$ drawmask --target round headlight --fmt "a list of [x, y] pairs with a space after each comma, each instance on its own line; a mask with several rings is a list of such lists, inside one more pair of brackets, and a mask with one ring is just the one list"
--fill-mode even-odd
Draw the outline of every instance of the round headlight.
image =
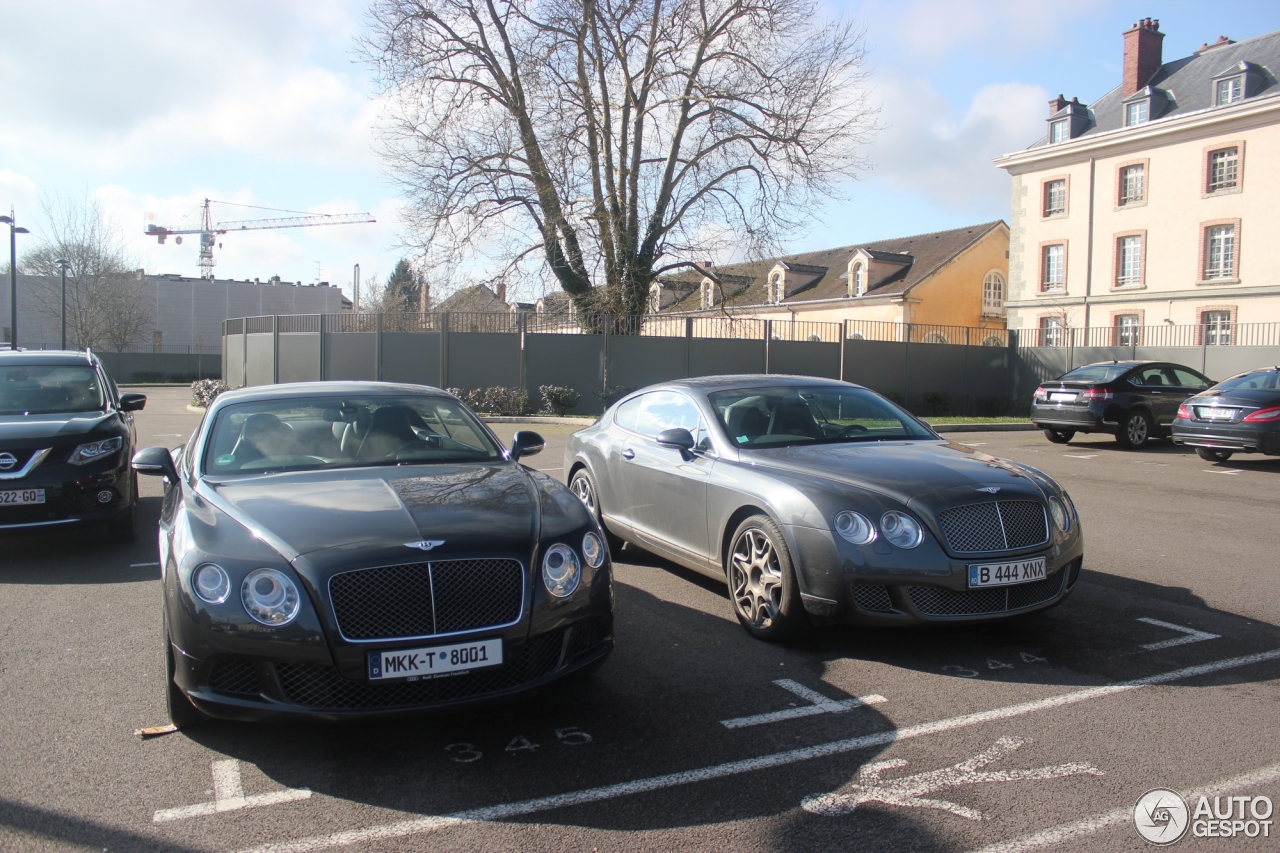
[[599, 568], [603, 561], [604, 557], [604, 546], [599, 536], [593, 532], [589, 532], [584, 535], [582, 546], [583, 554], [588, 565], [593, 568]]
[[204, 564], [197, 567], [192, 579], [195, 593], [203, 601], [210, 604], [221, 604], [228, 598], [230, 591], [230, 581], [226, 572], [219, 566], [212, 564]]
[[869, 544], [875, 540], [877, 536], [876, 528], [866, 517], [859, 513], [846, 510], [835, 515], [834, 524], [836, 532], [845, 540], [856, 545], [864, 545]]
[[888, 541], [899, 548], [910, 549], [917, 547], [922, 541], [923, 532], [919, 524], [907, 514], [896, 511], [891, 511], [884, 514], [880, 521], [880, 529]]
[[542, 578], [547, 589], [554, 597], [563, 598], [570, 596], [577, 588], [581, 579], [581, 570], [577, 556], [571, 547], [558, 543], [547, 549], [542, 562]]
[[1063, 502], [1056, 497], [1051, 496], [1048, 499], [1050, 514], [1059, 530], [1065, 533], [1069, 531], [1071, 522], [1070, 516]]
[[252, 618], [265, 625], [281, 626], [290, 622], [297, 616], [300, 606], [300, 596], [296, 586], [289, 577], [277, 570], [269, 568], [261, 568], [248, 573], [242, 585], [242, 601], [246, 610]]

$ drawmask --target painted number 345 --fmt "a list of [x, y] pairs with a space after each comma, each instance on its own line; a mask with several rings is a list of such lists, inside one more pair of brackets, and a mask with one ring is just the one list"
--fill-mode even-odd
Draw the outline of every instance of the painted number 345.
[[[461, 742], [447, 745], [444, 750], [452, 754], [451, 760], [458, 763], [472, 763], [483, 758], [484, 753], [470, 743]], [[591, 735], [574, 726], [555, 729], [555, 736], [561, 744], [569, 746], [584, 745], [592, 741]], [[515, 735], [503, 750], [508, 753], [515, 754], [522, 752], [534, 753], [540, 748], [541, 744], [533, 742], [523, 735]]]

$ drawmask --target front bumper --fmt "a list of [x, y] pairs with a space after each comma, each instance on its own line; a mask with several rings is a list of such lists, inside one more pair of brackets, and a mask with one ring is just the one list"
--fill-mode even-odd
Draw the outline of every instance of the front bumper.
[[1280, 424], [1263, 425], [1198, 423], [1180, 418], [1174, 421], [1171, 440], [1176, 444], [1198, 447], [1274, 455], [1280, 455]]
[[[69, 526], [108, 523], [127, 513], [133, 505], [134, 473], [129, 466], [126, 454], [119, 453], [115, 459], [98, 461], [84, 466], [73, 466], [66, 463], [42, 464], [22, 478], [0, 480], [0, 490], [21, 490], [44, 489], [45, 504], [0, 507], [0, 534], [54, 529]], [[99, 499], [99, 494], [111, 496], [106, 502]]]

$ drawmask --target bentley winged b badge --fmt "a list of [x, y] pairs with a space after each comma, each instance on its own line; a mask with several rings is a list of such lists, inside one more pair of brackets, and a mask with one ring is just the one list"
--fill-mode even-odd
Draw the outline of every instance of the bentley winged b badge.
[[420, 540], [418, 541], [404, 543], [405, 547], [415, 548], [424, 551], [429, 551], [439, 546], [444, 544], [445, 540]]

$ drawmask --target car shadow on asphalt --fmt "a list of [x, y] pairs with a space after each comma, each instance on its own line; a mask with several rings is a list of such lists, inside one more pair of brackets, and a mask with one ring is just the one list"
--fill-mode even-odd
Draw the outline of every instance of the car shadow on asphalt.
[[0, 584], [102, 584], [142, 582], [159, 579], [156, 533], [162, 499], [158, 497], [141, 497], [138, 504], [137, 541], [130, 543], [111, 542], [104, 527], [75, 525], [67, 529], [12, 534], [0, 541], [5, 556], [0, 565]]

